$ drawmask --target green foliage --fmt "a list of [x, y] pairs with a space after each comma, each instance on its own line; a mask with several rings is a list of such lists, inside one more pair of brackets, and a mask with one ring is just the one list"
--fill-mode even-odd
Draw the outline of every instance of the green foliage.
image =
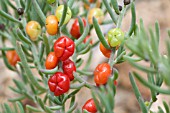
[[[155, 23], [155, 28], [147, 30], [144, 26], [142, 18], [139, 25], [136, 24], [136, 19], [135, 0], [132, 0], [129, 5], [124, 5], [122, 11], [119, 11], [118, 3], [117, 0], [103, 0], [100, 7], [105, 13], [110, 15], [111, 19], [103, 22], [100, 26], [94, 16], [93, 19], [93, 25], [88, 25], [88, 20], [85, 27], [81, 18], [87, 18], [88, 10], [84, 7], [80, 15], [79, 7], [76, 3], [81, 2], [78, 0], [73, 0], [63, 1], [56, 0], [54, 4], [49, 4], [44, 0], [15, 0], [15, 5], [9, 0], [0, 0], [0, 24], [5, 24], [5, 29], [0, 31], [0, 46], [1, 56], [7, 68], [12, 71], [16, 72], [19, 76], [20, 80], [13, 79], [15, 87], [11, 86], [8, 87], [19, 96], [14, 98], [10, 98], [8, 102], [12, 102], [14, 109], [5, 102], [2, 106], [2, 112], [7, 113], [43, 112], [50, 113], [56, 112], [59, 113], [70, 113], [75, 112], [79, 113], [82, 111], [80, 110], [75, 111], [77, 106], [76, 95], [82, 87], [87, 87], [92, 92], [92, 96], [99, 113], [110, 113], [114, 111], [114, 98], [116, 94], [116, 88], [113, 81], [118, 79], [119, 73], [113, 66], [116, 64], [127, 61], [134, 67], [139, 70], [144, 72], [147, 76], [147, 80], [136, 72], [130, 72], [129, 76], [132, 87], [142, 112], [145, 113], [149, 112], [154, 113], [150, 109], [153, 103], [157, 101], [157, 95], [163, 94], [170, 95], [170, 89], [169, 91], [170, 83], [170, 43], [169, 38], [166, 42], [166, 51], [167, 55], [162, 55], [159, 50], [160, 30], [158, 22]], [[53, 49], [53, 41], [63, 35], [65, 35], [73, 39], [76, 45], [74, 55], [71, 57], [76, 65], [77, 70], [74, 74], [75, 80], [71, 83], [70, 88], [73, 91], [59, 96], [55, 96], [50, 91], [48, 87], [48, 80], [51, 75], [61, 70], [60, 65], [50, 70], [45, 69], [44, 63], [47, 56]], [[104, 46], [106, 48], [111, 50], [111, 55], [108, 62], [112, 68], [112, 75], [109, 79], [106, 85], [104, 85], [97, 87], [89, 83], [83, 78], [93, 75], [89, 68], [92, 61], [92, 57], [94, 53], [92, 50], [100, 41]], [[110, 47], [105, 38], [105, 33], [101, 29], [101, 25], [115, 24], [116, 28], [121, 28], [122, 21], [129, 8], [132, 14], [130, 26], [128, 32], [125, 33], [125, 39], [121, 44], [118, 50], [114, 47]], [[59, 25], [59, 33], [55, 36], [50, 36], [46, 35], [45, 21], [47, 16], [50, 14], [54, 14], [57, 6], [64, 4], [64, 10]], [[79, 39], [74, 39], [69, 32], [67, 24], [63, 24], [67, 13], [67, 6], [71, 9], [73, 15], [72, 18], [77, 18], [80, 26], [80, 33], [82, 34]], [[25, 29], [27, 22], [32, 20], [38, 21], [41, 25], [42, 29], [42, 34], [39, 36], [37, 41], [33, 42], [29, 39]], [[145, 86], [150, 89], [151, 95], [150, 102], [145, 102], [136, 84], [134, 77]], [[21, 60], [17, 66], [11, 66], [6, 57], [6, 51], [10, 50], [16, 50]], [[91, 38], [85, 43], [83, 43], [84, 40], [90, 33], [94, 27], [99, 40], [92, 44], [90, 44]], [[158, 107], [158, 113], [170, 113], [170, 105], [163, 101], [164, 108]], [[28, 105], [24, 106], [20, 102], [25, 99], [29, 99], [37, 105], [35, 106]], [[97, 0], [93, 3], [91, 3], [87, 0], [82, 0], [83, 4], [89, 5], [92, 9], [96, 4]], [[80, 59], [79, 56], [90, 52], [86, 63], [81, 57]], [[146, 61], [151, 65], [147, 67], [137, 63], [142, 60]], [[20, 16], [17, 12], [17, 8], [24, 8], [24, 14]], [[68, 99], [71, 99], [69, 109], [65, 110], [65, 105]], [[40, 76], [36, 75], [32, 72], [32, 68], [36, 70]], [[166, 89], [160, 88], [164, 82], [168, 88]], [[11, 43], [12, 47], [6, 44], [6, 40]], [[86, 64], [82, 69], [78, 68], [84, 63]], [[129, 49], [129, 54], [126, 50], [125, 47]], [[170, 30], [167, 31], [170, 38]], [[89, 113], [85, 109], [83, 113]], [[41, 94], [45, 95], [43, 98]], [[12, 13], [8, 10], [12, 10]]]

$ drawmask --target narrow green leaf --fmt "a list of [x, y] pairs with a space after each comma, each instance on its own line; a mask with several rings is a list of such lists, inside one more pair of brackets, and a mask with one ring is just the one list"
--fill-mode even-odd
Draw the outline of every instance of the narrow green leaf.
[[139, 91], [139, 90], [133, 77], [131, 73], [129, 75], [130, 81], [132, 85], [132, 87], [134, 91], [136, 97], [139, 103], [141, 109], [143, 113], [147, 113], [147, 109], [144, 102], [143, 101], [141, 94]]
[[53, 69], [48, 70], [46, 69], [40, 69], [40, 73], [41, 72], [45, 74], [53, 74], [57, 72], [58, 70], [58, 66], [57, 66]]
[[29, 105], [26, 105], [26, 108], [31, 111], [36, 112], [43, 112], [43, 111], [39, 109]]
[[32, 4], [34, 5], [35, 10], [40, 18], [45, 25], [46, 18], [39, 5], [37, 2], [37, 0], [32, 0]]
[[69, 37], [73, 40], [74, 39], [71, 35], [67, 28], [67, 24], [65, 24], [61, 26], [60, 31], [65, 35]]
[[12, 113], [12, 111], [9, 105], [5, 103], [4, 106], [7, 113]]
[[166, 90], [156, 86], [150, 83], [143, 78], [139, 75], [136, 73], [134, 73], [134, 75], [142, 84], [151, 89], [157, 92], [164, 94], [170, 94], [170, 90]]
[[90, 51], [88, 58], [88, 59], [85, 66], [84, 66], [83, 70], [88, 70], [92, 62], [91, 63], [92, 59], [93, 51]]
[[43, 35], [43, 39], [46, 49], [46, 54], [47, 56], [50, 52], [50, 48], [49, 41], [46, 35], [44, 33]]
[[1, 48], [0, 46], [0, 50], [7, 51], [11, 50], [15, 50], [15, 48], [5, 47]]
[[35, 98], [42, 109], [46, 109], [45, 108], [43, 101], [37, 96], [35, 96]]
[[99, 112], [100, 113], [104, 113], [101, 106], [100, 105], [97, 99], [97, 94], [95, 90], [92, 90], [92, 96], [95, 103], [96, 107]]
[[96, 18], [94, 16], [93, 19], [93, 24], [96, 31], [96, 33], [99, 39], [104, 46], [105, 48], [110, 49], [110, 47], [105, 38], [100, 28]]
[[103, 0], [103, 2], [106, 8], [112, 19], [115, 24], [117, 23], [117, 20], [116, 19], [113, 11], [109, 4], [108, 0]]
[[20, 112], [21, 113], [25, 113], [24, 110], [24, 109], [21, 103], [19, 101], [15, 103], [18, 105]]
[[[106, 99], [106, 97], [104, 93], [103, 92], [103, 91], [99, 92], [98, 93], [98, 97], [99, 97], [101, 102], [104, 106], [105, 110], [105, 113], [112, 113], [112, 110], [110, 105]], [[102, 87], [101, 85], [100, 89]]]
[[9, 86], [10, 89], [16, 93], [21, 94], [21, 90], [15, 88], [11, 86]]
[[166, 111], [166, 113], [169, 113], [170, 112], [168, 104], [164, 101], [163, 100], [163, 104]]
[[132, 62], [137, 62], [143, 60], [142, 58], [137, 58], [131, 57], [127, 55], [125, 55], [124, 54], [123, 59], [127, 59], [126, 58], [129, 60], [134, 61]]
[[160, 34], [160, 30], [159, 23], [157, 22], [155, 22], [155, 32], [157, 40], [157, 44], [159, 44], [156, 46], [159, 46]]
[[24, 85], [25, 86], [23, 83], [15, 79], [13, 79], [13, 81], [20, 90], [24, 90], [25, 89]]
[[26, 59], [26, 56], [25, 56], [23, 51], [21, 47], [21, 45], [18, 41], [16, 45], [16, 50], [20, 58], [23, 65], [23, 67], [25, 71], [27, 74], [27, 76], [33, 85], [34, 85], [40, 90], [46, 90], [46, 88], [45, 88], [41, 85], [40, 85], [34, 76], [29, 67], [28, 63]]
[[113, 68], [113, 76], [114, 76], [113, 80], [116, 80], [118, 78], [119, 74], [117, 69]]
[[82, 65], [84, 60], [82, 59], [78, 60], [77, 60], [75, 64], [76, 64], [76, 68], [78, 68]]
[[89, 76], [93, 75], [93, 72], [90, 72], [77, 69], [76, 72], [78, 72], [80, 74], [84, 75]]
[[90, 84], [81, 77], [75, 72], [74, 71], [74, 75], [75, 79], [81, 83], [83, 82], [87, 83], [84, 85], [88, 88], [92, 88], [94, 86]]
[[88, 35], [89, 31], [89, 25], [87, 24], [85, 29], [83, 33], [79, 39], [75, 41], [75, 43], [76, 47], [83, 42], [87, 35]]
[[140, 107], [142, 111], [142, 113], [148, 113], [148, 111], [144, 103], [142, 98], [140, 96], [139, 99], [138, 99]]
[[22, 97], [12, 98], [8, 99], [8, 101], [13, 102], [20, 101], [26, 98], [24, 97], [26, 96], [20, 96]]
[[92, 45], [90, 43], [92, 39], [90, 37], [85, 44], [83, 43], [82, 43], [78, 46], [76, 48], [76, 52], [79, 53], [85, 49], [86, 48], [88, 47], [86, 46]]
[[70, 108], [74, 105], [75, 101], [75, 97], [74, 95], [71, 99], [69, 108]]
[[136, 68], [145, 72], [152, 73], [156, 73], [156, 70], [150, 67], [143, 66], [134, 62], [130, 59], [129, 58], [124, 56], [124, 59], [130, 63], [130, 64]]
[[82, 88], [85, 84], [85, 82], [83, 82], [79, 84], [72, 84], [70, 85], [70, 89], [78, 89]]
[[80, 90], [81, 89], [77, 89], [75, 90], [68, 95], [68, 98], [70, 98], [76, 95]]
[[134, 90], [135, 95], [137, 99], [137, 100], [141, 97], [141, 93], [140, 93], [135, 81], [132, 74], [130, 72], [129, 74], [130, 82], [131, 82], [133, 90]]
[[30, 94], [28, 94], [30, 93], [26, 91], [22, 91], [22, 95], [23, 94], [28, 98], [34, 101], [35, 101], [34, 97]]
[[26, 37], [25, 37], [20, 29], [17, 29], [17, 34], [21, 40], [28, 44], [31, 44], [31, 41]]
[[136, 14], [135, 5], [133, 1], [131, 4], [131, 15], [132, 13], [131, 25], [128, 32], [128, 36], [131, 36], [135, 29], [136, 23]]
[[42, 43], [41, 44], [39, 50], [39, 61], [41, 62], [43, 58], [45, 45]]
[[30, 0], [26, 0], [26, 4], [25, 8], [24, 13], [27, 13], [32, 4], [32, 1]]
[[6, 4], [7, 4], [12, 8], [16, 10], [17, 10], [16, 6], [9, 0], [5, 0]]
[[63, 24], [66, 18], [65, 19], [66, 15], [68, 9], [67, 4], [66, 2], [64, 5], [64, 7], [63, 11], [62, 16], [59, 22], [59, 26], [60, 28]]
[[12, 21], [13, 22], [17, 22], [15, 23], [21, 24], [21, 22], [20, 21], [16, 19], [12, 16], [8, 14], [2, 10], [0, 10], [0, 15], [8, 20]]
[[50, 106], [49, 109], [54, 110], [59, 110], [63, 107], [61, 106]]
[[89, 112], [88, 111], [84, 109], [83, 112], [84, 113], [91, 113]]
[[89, 46], [86, 46], [86, 48], [78, 53], [78, 54], [82, 55], [85, 54], [91, 50], [91, 45], [87, 45]]
[[48, 106], [44, 106], [44, 111], [47, 113], [53, 113], [53, 112]]
[[54, 97], [54, 101], [59, 105], [62, 105], [62, 102], [57, 98], [59, 97]]
[[78, 16], [78, 20], [80, 28], [80, 33], [82, 34], [84, 30], [84, 23], [82, 19]]
[[77, 104], [75, 102], [72, 107], [71, 105], [71, 108], [65, 113], [72, 113], [76, 108]]
[[5, 51], [2, 50], [2, 57], [5, 64], [7, 68], [13, 71], [17, 70], [10, 64], [9, 63], [6, 56]]
[[[150, 89], [151, 93], [152, 100], [154, 103], [157, 99], [156, 96], [156, 92], [154, 90]], [[153, 83], [151, 84], [155, 85], [154, 82], [154, 77], [153, 79], [154, 75], [148, 74], [148, 82]]]
[[112, 5], [115, 11], [119, 16], [120, 13], [119, 8], [117, 0], [111, 0]]

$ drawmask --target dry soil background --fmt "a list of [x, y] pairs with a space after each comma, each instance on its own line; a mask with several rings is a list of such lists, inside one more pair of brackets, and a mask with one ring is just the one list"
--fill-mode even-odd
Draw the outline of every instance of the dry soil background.
[[[170, 0], [138, 0], [136, 4], [137, 22], [139, 22], [139, 18], [143, 18], [146, 27], [153, 26], [155, 21], [159, 21], [161, 30], [161, 37], [160, 50], [163, 55], [164, 53], [165, 47], [163, 42], [164, 42], [167, 36], [166, 32], [167, 28], [170, 28]], [[137, 103], [136, 99], [131, 88], [131, 87], [128, 76], [129, 71], [134, 70], [129, 64], [125, 63], [114, 66], [120, 71], [120, 75], [118, 80], [118, 84], [116, 98], [115, 113], [140, 113], [139, 106]], [[10, 71], [5, 67], [3, 62], [1, 58], [0, 61], [0, 103], [2, 103], [6, 102], [8, 98], [11, 98], [17, 96], [9, 90], [8, 86], [13, 86], [12, 79], [14, 78], [18, 78], [16, 74]], [[91, 98], [89, 89], [83, 88], [79, 94], [77, 95], [78, 107], [81, 108], [81, 107], [87, 99]], [[92, 70], [94, 69], [99, 62], [99, 61], [102, 62], [107, 60], [102, 55], [98, 49], [97, 47], [95, 51], [95, 56], [93, 57], [94, 61], [93, 65], [92, 66]], [[127, 30], [130, 23], [131, 14], [128, 12], [123, 22], [122, 26], [124, 31], [126, 31]], [[145, 99], [148, 100], [150, 96], [150, 92], [148, 90], [138, 83], [141, 92]], [[159, 101], [155, 104], [154, 104], [152, 109], [156, 110], [157, 106], [157, 105], [161, 105], [161, 101], [162, 99], [166, 99], [167, 101], [167, 97], [163, 96], [159, 96], [160, 101]], [[87, 80], [92, 83], [93, 83], [93, 79], [92, 77]], [[148, 65], [144, 62], [140, 62], [142, 63], [146, 65]]]

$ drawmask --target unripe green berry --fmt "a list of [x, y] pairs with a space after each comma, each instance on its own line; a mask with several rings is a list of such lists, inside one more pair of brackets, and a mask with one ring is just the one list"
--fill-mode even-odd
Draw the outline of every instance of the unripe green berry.
[[107, 38], [108, 36], [108, 42], [111, 47], [114, 47], [119, 46], [124, 39], [124, 33], [121, 29], [117, 28], [113, 29], [111, 29], [108, 33]]
[[[60, 20], [61, 20], [64, 9], [64, 5], [60, 5], [56, 10], [55, 16], [56, 15], [58, 21], [60, 22]], [[65, 24], [71, 19], [72, 13], [69, 7], [67, 7], [67, 10], [65, 19], [63, 24]]]

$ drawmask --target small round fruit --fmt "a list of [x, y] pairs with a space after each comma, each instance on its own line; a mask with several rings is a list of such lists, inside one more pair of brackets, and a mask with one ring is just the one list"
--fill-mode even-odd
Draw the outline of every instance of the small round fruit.
[[71, 56], [73, 55], [75, 47], [74, 41], [69, 38], [66, 36], [62, 36], [56, 40], [53, 47], [54, 49], [55, 54], [61, 61], [65, 61], [66, 60]]
[[106, 49], [100, 41], [100, 50], [105, 57], [110, 58], [111, 52], [111, 50], [110, 49]]
[[74, 80], [73, 72], [76, 71], [76, 67], [74, 63], [74, 62], [69, 59], [65, 60], [67, 61], [63, 61], [63, 66], [62, 67], [64, 74], [65, 74], [69, 77], [70, 81]]
[[16, 51], [14, 50], [10, 50], [12, 51], [7, 51], [6, 56], [9, 63], [10, 64], [13, 66], [15, 66], [16, 65], [19, 60], [20, 62], [20, 59]]
[[82, 108], [82, 112], [84, 110], [86, 110], [91, 113], [96, 113], [97, 111], [95, 103], [93, 99], [89, 99], [84, 105]]
[[111, 47], [115, 47], [120, 45], [124, 39], [124, 33], [121, 29], [117, 28], [116, 28], [109, 30], [109, 31], [107, 35], [108, 37], [108, 42]]
[[58, 31], [58, 21], [56, 17], [57, 16], [51, 15], [47, 17], [46, 20], [46, 25], [47, 33], [50, 35], [56, 35]]
[[19, 15], [22, 15], [24, 13], [24, 9], [22, 8], [18, 8], [17, 11]]
[[[55, 15], [56, 15], [58, 21], [60, 22], [60, 20], [61, 20], [64, 9], [64, 5], [59, 5], [61, 6], [57, 7]], [[67, 22], [71, 19], [72, 13], [69, 7], [67, 7], [67, 10], [65, 19], [63, 24], [69, 23]]]
[[124, 0], [124, 5], [126, 5], [130, 4], [131, 0]]
[[102, 23], [104, 18], [104, 14], [102, 10], [99, 8], [94, 8], [90, 10], [88, 16], [88, 20], [89, 24], [93, 24], [93, 17], [95, 17], [100, 25]]
[[39, 23], [35, 21], [29, 21], [31, 22], [27, 23], [26, 28], [26, 32], [32, 41], [36, 41], [38, 38], [38, 37], [41, 33], [41, 27]]
[[45, 65], [46, 69], [52, 69], [56, 67], [58, 63], [58, 58], [56, 57], [54, 52], [50, 52], [47, 57], [46, 60]]
[[101, 63], [103, 64], [99, 64], [95, 69], [94, 74], [94, 79], [95, 83], [99, 85], [103, 85], [107, 83], [108, 79], [111, 74], [111, 68], [109, 64], [107, 63]]
[[[70, 32], [70, 33], [74, 38], [78, 39], [81, 35], [80, 30], [80, 26], [77, 18], [72, 25]], [[86, 25], [86, 20], [84, 18], [82, 20], [85, 28]]]
[[65, 93], [69, 90], [70, 86], [70, 81], [67, 75], [61, 72], [58, 72], [56, 73], [49, 78], [48, 83], [49, 88], [52, 93], [53, 91], [55, 96], [59, 96]]

